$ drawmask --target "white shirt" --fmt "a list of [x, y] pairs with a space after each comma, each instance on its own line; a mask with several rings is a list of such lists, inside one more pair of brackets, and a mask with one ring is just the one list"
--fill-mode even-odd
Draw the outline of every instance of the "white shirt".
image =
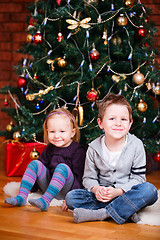
[[117, 162], [121, 154], [123, 148], [126, 144], [127, 142], [127, 137], [125, 143], [121, 150], [114, 152], [110, 151], [107, 147], [105, 143], [105, 135], [102, 139], [102, 145], [103, 155], [104, 159], [108, 159], [108, 162], [110, 165], [111, 166], [114, 168], [115, 168]]

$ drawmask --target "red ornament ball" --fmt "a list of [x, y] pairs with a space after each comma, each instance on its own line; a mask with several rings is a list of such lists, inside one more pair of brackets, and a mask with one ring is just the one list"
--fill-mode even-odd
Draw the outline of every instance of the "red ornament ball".
[[32, 17], [31, 17], [29, 21], [29, 25], [34, 26], [36, 22], [37, 24], [37, 21]]
[[98, 92], [93, 88], [91, 88], [91, 90], [87, 92], [87, 96], [86, 96], [88, 101], [92, 102], [96, 101], [99, 97]]
[[34, 80], [37, 80], [38, 78], [36, 74], [36, 72], [33, 77]]
[[147, 16], [145, 20], [146, 23], [149, 23], [150, 20], [151, 19]]
[[98, 51], [94, 48], [90, 51], [90, 57], [92, 61], [94, 61], [98, 60], [100, 55]]
[[145, 42], [145, 43], [142, 44], [142, 47], [146, 47], [146, 48], [150, 49], [150, 45], [149, 44]]
[[33, 38], [33, 42], [36, 44], [38, 44], [42, 43], [43, 39], [43, 38], [40, 32], [38, 31], [34, 36]]
[[22, 76], [18, 78], [17, 83], [18, 87], [21, 88], [25, 87], [27, 83], [27, 81], [25, 77]]
[[137, 38], [143, 38], [147, 35], [147, 31], [144, 27], [140, 27], [137, 31], [136, 34]]
[[160, 162], [160, 152], [159, 152], [155, 155], [153, 155], [153, 160], [157, 162]]
[[61, 4], [61, 0], [56, 0], [57, 5], [60, 5]]
[[8, 100], [5, 100], [4, 102], [4, 106], [8, 106], [9, 105]]

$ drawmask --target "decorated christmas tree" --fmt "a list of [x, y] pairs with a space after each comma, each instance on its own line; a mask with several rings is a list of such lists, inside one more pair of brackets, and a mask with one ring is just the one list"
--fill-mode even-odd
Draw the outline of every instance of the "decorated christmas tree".
[[[20, 63], [15, 66], [15, 70], [18, 77], [17, 83], [17, 87], [7, 86], [3, 87], [0, 91], [1, 94], [8, 94], [16, 107], [12, 108], [5, 107], [1, 110], [6, 112], [14, 120], [0, 133], [8, 139], [13, 139], [25, 142], [33, 141], [43, 141], [43, 123], [46, 116], [50, 111], [58, 107], [67, 107], [75, 116], [81, 130], [81, 143], [86, 145], [102, 133], [97, 124], [97, 110], [96, 101], [99, 101], [110, 92], [124, 95], [130, 103], [133, 109], [133, 117], [134, 121], [131, 132], [141, 139], [144, 143], [146, 150], [152, 152], [157, 158], [160, 150], [159, 109], [160, 81], [160, 73], [156, 65], [155, 58], [157, 51], [154, 46], [154, 38], [157, 30], [150, 18], [150, 14], [151, 10], [146, 8], [139, 0], [50, 0], [46, 1], [36, 1], [29, 5], [30, 15], [27, 17], [28, 33], [26, 41], [19, 51], [25, 56]], [[7, 100], [5, 104], [7, 107]]]

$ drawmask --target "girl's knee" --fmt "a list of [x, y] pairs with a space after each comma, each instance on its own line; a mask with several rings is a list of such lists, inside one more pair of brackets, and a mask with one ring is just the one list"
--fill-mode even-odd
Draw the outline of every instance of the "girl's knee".
[[38, 160], [34, 160], [32, 161], [28, 164], [28, 167], [32, 167], [32, 166], [37, 168], [38, 164], [42, 163]]
[[69, 177], [73, 175], [71, 170], [68, 165], [64, 164], [65, 163], [61, 163], [57, 165], [55, 169], [54, 173], [58, 173], [57, 172], [65, 177], [66, 181], [68, 178], [71, 178]]
[[34, 161], [31, 161], [28, 165], [27, 169], [31, 169], [33, 171], [37, 174], [39, 170], [40, 169], [44, 167], [43, 163], [41, 161], [37, 160], [32, 160]]
[[70, 169], [68, 165], [64, 163], [61, 163], [57, 165], [55, 169], [63, 169], [63, 171], [68, 171]]

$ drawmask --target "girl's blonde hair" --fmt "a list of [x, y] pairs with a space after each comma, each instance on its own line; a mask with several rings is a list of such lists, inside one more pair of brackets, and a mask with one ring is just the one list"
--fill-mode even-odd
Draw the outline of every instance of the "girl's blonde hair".
[[48, 115], [45, 120], [43, 125], [44, 135], [44, 142], [48, 144], [49, 143], [48, 139], [47, 124], [48, 120], [52, 118], [53, 117], [55, 116], [53, 115], [61, 115], [65, 116], [64, 115], [68, 117], [73, 127], [74, 130], [75, 128], [75, 134], [73, 138], [73, 141], [79, 142], [80, 138], [80, 131], [77, 123], [75, 118], [71, 112], [64, 108], [57, 108], [59, 109], [52, 110]]

